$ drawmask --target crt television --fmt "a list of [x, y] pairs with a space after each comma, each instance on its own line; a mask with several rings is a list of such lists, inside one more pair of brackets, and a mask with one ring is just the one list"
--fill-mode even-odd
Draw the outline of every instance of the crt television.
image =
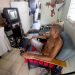
[[4, 8], [3, 11], [4, 18], [6, 18], [6, 21], [9, 23], [14, 23], [20, 21], [18, 10], [17, 8]]

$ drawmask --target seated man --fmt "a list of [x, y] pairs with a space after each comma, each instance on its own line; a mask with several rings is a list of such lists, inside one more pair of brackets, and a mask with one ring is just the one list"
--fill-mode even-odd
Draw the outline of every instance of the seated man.
[[61, 49], [61, 48], [63, 44], [63, 42], [60, 36], [60, 30], [61, 32], [60, 26], [56, 25], [57, 26], [53, 26], [50, 31], [50, 35], [46, 36], [48, 35], [40, 36], [36, 37], [38, 38], [47, 39], [47, 41], [45, 45], [43, 45], [41, 52], [41, 54], [31, 53], [33, 52], [27, 52], [22, 54], [23, 57], [29, 59], [39, 59], [45, 61], [52, 61], [52, 59], [54, 59]]

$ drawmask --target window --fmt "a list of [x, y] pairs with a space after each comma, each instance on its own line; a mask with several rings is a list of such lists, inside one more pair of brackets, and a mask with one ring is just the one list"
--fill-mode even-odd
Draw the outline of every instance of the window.
[[73, 23], [75, 23], [75, 0], [71, 0], [71, 1], [68, 13], [67, 18], [67, 19]]

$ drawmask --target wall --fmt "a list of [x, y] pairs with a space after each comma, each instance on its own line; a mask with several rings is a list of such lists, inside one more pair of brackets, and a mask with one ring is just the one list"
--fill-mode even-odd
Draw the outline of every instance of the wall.
[[50, 0], [40, 0], [41, 4], [41, 23], [42, 25], [49, 24], [54, 20], [55, 20], [57, 19], [58, 11], [56, 10], [55, 9], [56, 15], [53, 17], [50, 16], [51, 11], [50, 10], [51, 8], [47, 6], [46, 7], [46, 2], [50, 2]]
[[63, 13], [62, 11], [61, 19], [64, 19], [62, 20], [66, 19], [69, 7], [71, 0], [65, 0], [65, 4], [63, 8]]
[[[0, 0], [0, 14], [2, 11], [4, 7], [9, 7], [10, 5], [10, 0]], [[1, 17], [1, 13], [0, 15], [0, 26], [4, 26], [2, 24], [3, 22]]]
[[0, 0], [0, 13], [4, 7], [9, 7], [10, 5], [10, 0]]
[[70, 4], [70, 1], [72, 0], [65, 0], [65, 6], [64, 6], [62, 14], [61, 19], [65, 21], [64, 28], [64, 29], [71, 37], [75, 45], [75, 25], [74, 25], [70, 22], [67, 20], [67, 15]]
[[[69, 8], [71, 0], [65, 0], [65, 6], [64, 6], [62, 14], [61, 19], [65, 21], [64, 28], [65, 31], [69, 34], [72, 39], [75, 45], [75, 25], [74, 25], [70, 22], [67, 20], [67, 15]], [[75, 55], [73, 56], [67, 60], [67, 66], [68, 67], [64, 68], [63, 73], [67, 73], [70, 72], [75, 71]]]

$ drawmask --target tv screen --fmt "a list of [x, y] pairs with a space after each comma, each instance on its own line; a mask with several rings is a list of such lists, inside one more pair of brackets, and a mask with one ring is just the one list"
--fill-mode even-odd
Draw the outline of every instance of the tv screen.
[[8, 23], [14, 23], [18, 21], [20, 21], [19, 14], [17, 8], [4, 8], [3, 12], [4, 16], [6, 19]]
[[8, 10], [8, 14], [11, 20], [14, 20], [18, 18], [18, 17], [17, 13], [15, 9], [11, 10]]

